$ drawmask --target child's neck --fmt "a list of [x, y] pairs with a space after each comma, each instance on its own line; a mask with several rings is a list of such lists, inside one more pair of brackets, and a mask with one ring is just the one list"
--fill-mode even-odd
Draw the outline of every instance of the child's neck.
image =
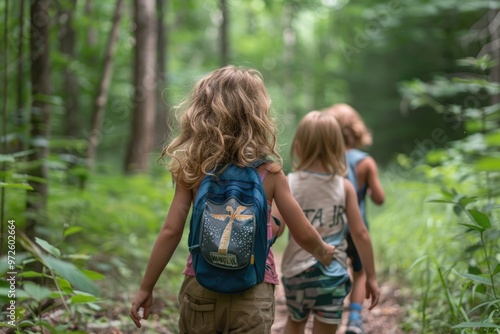
[[307, 171], [315, 172], [320, 173], [330, 173], [330, 171], [329, 171], [323, 167], [323, 165], [318, 161], [317, 161], [307, 168]]

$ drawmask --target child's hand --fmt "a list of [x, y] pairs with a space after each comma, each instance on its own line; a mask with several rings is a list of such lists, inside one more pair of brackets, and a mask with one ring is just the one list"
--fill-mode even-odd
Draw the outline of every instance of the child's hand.
[[[141, 328], [140, 319], [148, 319], [151, 307], [153, 300], [152, 292], [150, 292], [139, 290], [134, 299], [130, 313], [130, 316], [134, 322], [137, 328]], [[142, 315], [141, 313], [139, 309], [142, 308]]]
[[325, 266], [326, 266], [330, 265], [334, 258], [335, 246], [325, 243], [323, 243], [323, 251], [322, 249], [320, 256], [316, 258]]
[[380, 292], [379, 289], [378, 284], [375, 278], [367, 278], [366, 285], [366, 299], [370, 299], [371, 296], [371, 303], [369, 309], [370, 310], [372, 309], [378, 304], [380, 296]]

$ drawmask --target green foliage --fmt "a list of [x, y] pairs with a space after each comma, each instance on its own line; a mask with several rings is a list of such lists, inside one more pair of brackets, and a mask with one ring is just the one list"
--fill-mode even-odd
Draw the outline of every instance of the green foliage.
[[[437, 112], [451, 115], [466, 123], [473, 122], [480, 125], [464, 139], [449, 143], [446, 149], [435, 150], [435, 146], [428, 143], [419, 155], [425, 159], [418, 161], [409, 161], [408, 157], [401, 158], [399, 168], [400, 174], [412, 172], [424, 182], [433, 184], [435, 195], [428, 197], [428, 202], [448, 206], [440, 215], [444, 222], [440, 224], [438, 232], [428, 234], [426, 242], [432, 245], [420, 251], [407, 275], [414, 287], [420, 279], [421, 287], [421, 303], [416, 305], [420, 312], [421, 332], [477, 332], [491, 333], [500, 329], [500, 302], [498, 292], [500, 284], [500, 245], [498, 241], [500, 230], [498, 218], [498, 204], [500, 180], [500, 166], [497, 147], [498, 133], [496, 124], [500, 118], [500, 108], [496, 105], [484, 104], [475, 108], [464, 108], [443, 102], [447, 97], [460, 94], [477, 99], [481, 96], [500, 93], [498, 84], [490, 83], [486, 75], [479, 74], [473, 76], [448, 79], [438, 78], [430, 83], [414, 81], [404, 86], [402, 91], [413, 107], [431, 106]], [[459, 62], [479, 70], [491, 67], [495, 64], [485, 57], [478, 59], [466, 59]], [[439, 217], [424, 211], [421, 217], [434, 220]], [[420, 234], [412, 233], [414, 237]]]
[[[170, 176], [162, 166], [157, 165], [151, 175], [141, 175], [125, 176], [119, 173], [110, 165], [99, 164], [100, 175], [85, 172], [87, 179], [85, 187], [78, 187], [70, 181], [72, 169], [65, 169], [65, 162], [58, 162], [58, 156], [54, 155], [50, 164], [48, 181], [51, 186], [46, 220], [36, 228], [37, 244], [32, 246], [27, 240], [22, 246], [25, 251], [29, 250], [39, 256], [32, 261], [42, 263], [46, 271], [18, 268], [23, 279], [40, 279], [49, 280], [54, 275], [61, 290], [68, 286], [75, 292], [73, 296], [68, 289], [64, 300], [66, 304], [80, 305], [75, 320], [81, 328], [93, 328], [98, 325], [107, 308], [118, 309], [122, 312], [128, 312], [130, 295], [138, 286], [153, 244], [171, 203], [174, 191]], [[175, 328], [177, 319], [176, 305], [176, 293], [171, 292], [180, 290], [187, 253], [187, 232], [165, 272], [155, 294], [159, 300], [166, 300], [164, 322]], [[24, 227], [26, 192], [9, 188], [6, 197], [7, 217], [16, 219], [17, 230], [22, 231]], [[60, 313], [55, 310], [64, 306], [61, 301], [47, 310], [48, 314], [59, 314], [52, 320], [69, 326], [68, 312]], [[59, 298], [53, 294], [54, 286], [43, 287], [36, 296], [44, 303]], [[88, 280], [100, 279], [105, 276], [106, 280], [100, 280], [99, 285], [102, 295], [97, 308], [87, 306], [92, 305], [96, 292]], [[122, 325], [126, 327], [131, 324], [128, 317], [124, 317]], [[26, 290], [35, 293], [35, 288], [29, 282]], [[44, 295], [50, 290], [51, 294], [47, 299]], [[45, 312], [36, 319], [46, 317]], [[2, 258], [1, 264], [6, 265], [6, 260]], [[18, 254], [18, 263], [23, 259]], [[14, 160], [12, 168], [17, 166]], [[38, 321], [31, 319], [31, 323]]]
[[18, 173], [18, 167], [16, 162], [30, 152], [25, 151], [23, 152], [18, 152], [14, 154], [0, 154], [0, 163], [2, 166], [2, 170], [0, 170], [0, 188], [13, 189], [19, 189], [30, 190], [34, 189], [26, 182], [34, 178], [27, 175]]
[[[84, 333], [74, 329], [85, 325], [86, 315], [93, 314], [101, 309], [99, 304], [103, 301], [99, 296], [99, 290], [93, 281], [104, 279], [103, 275], [93, 271], [84, 269], [71, 262], [72, 254], [62, 254], [60, 249], [42, 239], [37, 238], [34, 243], [20, 231], [16, 231], [15, 236], [23, 252], [9, 251], [9, 257], [1, 257], [0, 301], [8, 307], [0, 315], [2, 322], [0, 326], [14, 328], [19, 333], [33, 333], [39, 331], [54, 333]], [[61, 324], [54, 320], [54, 312], [59, 317], [69, 319]]]

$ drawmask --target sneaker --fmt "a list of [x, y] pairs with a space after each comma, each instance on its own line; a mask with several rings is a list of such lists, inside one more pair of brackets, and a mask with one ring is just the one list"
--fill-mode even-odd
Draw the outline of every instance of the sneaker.
[[345, 334], [366, 334], [364, 330], [363, 331], [362, 320], [359, 316], [358, 318], [349, 319], [346, 329]]

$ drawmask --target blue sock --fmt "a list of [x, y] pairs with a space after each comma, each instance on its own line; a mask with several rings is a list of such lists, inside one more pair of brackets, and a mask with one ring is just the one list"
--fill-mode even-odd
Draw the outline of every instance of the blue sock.
[[362, 305], [359, 303], [351, 303], [349, 308], [350, 312], [349, 315], [349, 319], [361, 319], [361, 317]]

